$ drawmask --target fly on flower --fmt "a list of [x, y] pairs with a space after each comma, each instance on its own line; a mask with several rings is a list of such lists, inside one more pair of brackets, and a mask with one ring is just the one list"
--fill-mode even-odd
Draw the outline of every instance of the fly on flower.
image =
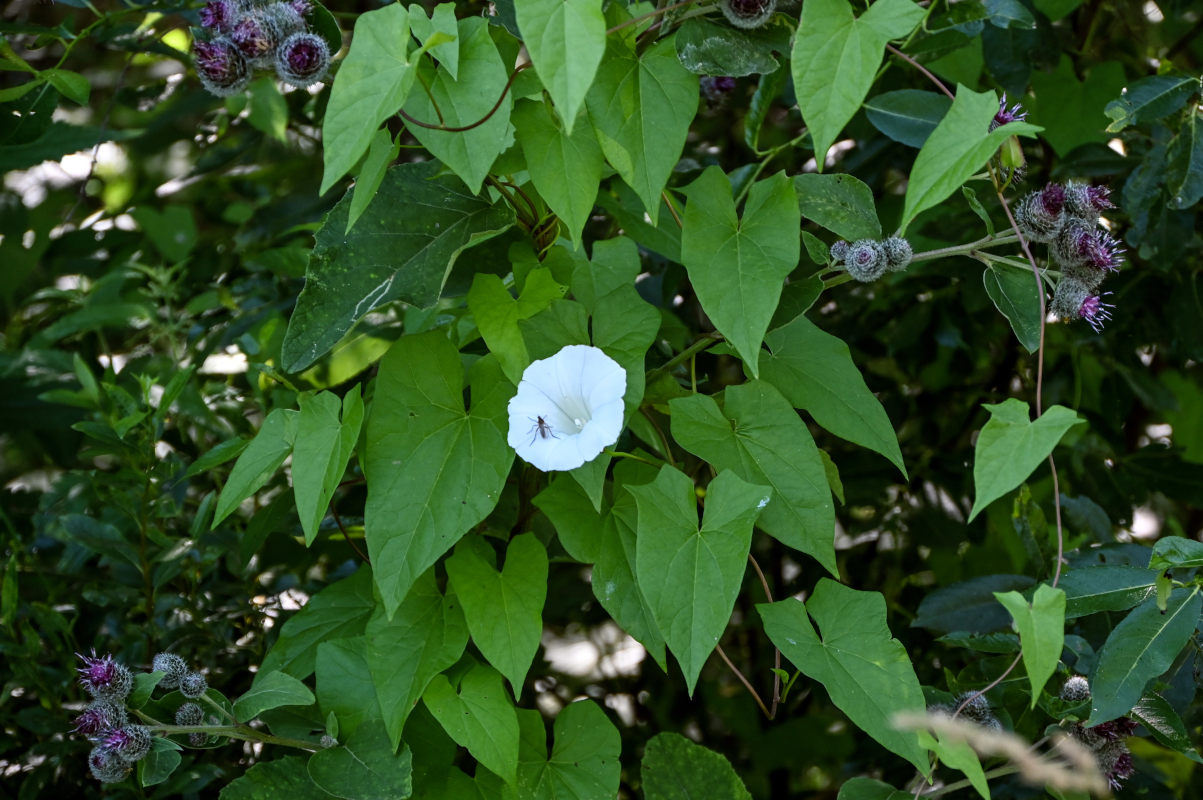
[[623, 426], [626, 371], [599, 348], [582, 345], [569, 345], [548, 358], [534, 361], [524, 371], [516, 394], [508, 404], [509, 428], [507, 442], [525, 460], [543, 471], [567, 471], [578, 467], [600, 455], [604, 448], [616, 442]]

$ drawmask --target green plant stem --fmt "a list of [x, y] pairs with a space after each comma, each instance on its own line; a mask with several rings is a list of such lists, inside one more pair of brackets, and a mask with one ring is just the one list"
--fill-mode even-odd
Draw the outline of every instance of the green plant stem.
[[658, 468], [660, 465], [651, 460], [635, 454], [616, 450], [603, 450], [604, 453], [613, 457], [626, 458], [641, 462]]
[[611, 28], [607, 29], [606, 34], [607, 37], [612, 34], [627, 27], [637, 24], [645, 20], [667, 13], [676, 9], [696, 2], [698, 0], [681, 0], [681, 1], [665, 7], [633, 18], [618, 24]]
[[848, 273], [846, 272], [841, 272], [832, 277], [823, 280], [823, 290], [825, 290], [850, 282], [855, 279]]
[[220, 713], [221, 716], [228, 719], [236, 725], [240, 724], [236, 718], [227, 710], [211, 698], [210, 698], [206, 691], [199, 699]]
[[717, 342], [721, 341], [725, 338], [719, 332], [711, 332], [704, 335], [684, 350], [662, 365], [647, 372], [645, 376], [646, 383], [650, 384], [663, 375], [670, 372], [676, 367]]
[[734, 200], [734, 204], [738, 207], [745, 197], [756, 180], [771, 160], [784, 151], [795, 147], [806, 137], [804, 135], [769, 149], [763, 153], [763, 157], [758, 163], [753, 173], [744, 183]]
[[754, 688], [742, 673], [732, 662], [725, 653], [720, 645], [716, 644], [715, 650], [723, 661], [749, 692], [758, 706], [767, 718], [771, 720], [772, 718], [769, 710]]
[[216, 735], [239, 740], [273, 744], [300, 749], [310, 752], [317, 752], [324, 748], [311, 742], [268, 734], [245, 725], [211, 726], [188, 726], [155, 724], [150, 726], [153, 733], [167, 735], [202, 733]]
[[[937, 797], [957, 791], [972, 786], [970, 779], [964, 779], [940, 787], [927, 792], [919, 792], [915, 796], [926, 798]], [[984, 776], [988, 781], [994, 778], [1014, 774], [1020, 771], [1016, 765], [1005, 765], [985, 772]]]
[[972, 256], [973, 251], [986, 248], [1015, 243], [1020, 241], [1017, 234], [999, 234], [984, 237], [973, 242], [917, 253], [912, 257], [912, 263], [958, 255]]

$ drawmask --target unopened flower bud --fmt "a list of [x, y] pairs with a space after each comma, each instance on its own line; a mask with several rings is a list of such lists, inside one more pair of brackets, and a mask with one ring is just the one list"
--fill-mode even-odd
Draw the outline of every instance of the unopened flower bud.
[[1034, 242], [1051, 242], [1056, 236], [1064, 221], [1063, 213], [1065, 202], [1065, 191], [1059, 184], [1050, 183], [1043, 189], [1029, 194], [1022, 198], [1015, 209], [1016, 224], [1026, 240]]
[[887, 238], [880, 243], [886, 259], [886, 269], [895, 272], [905, 270], [912, 260], [913, 252], [911, 245], [905, 238], [895, 236]]
[[192, 733], [188, 735], [189, 743], [191, 746], [198, 747], [204, 746], [208, 740], [208, 734], [199, 732], [197, 733]]
[[852, 277], [861, 282], [869, 282], [875, 280], [883, 274], [887, 265], [885, 253], [881, 243], [866, 238], [853, 243], [849, 248], [845, 260], [845, 268]]
[[115, 783], [121, 781], [129, 774], [130, 768], [129, 764], [119, 756], [101, 745], [97, 745], [90, 753], [88, 761], [90, 770], [93, 776], [102, 783]]
[[838, 240], [829, 247], [829, 253], [832, 263], [840, 263], [846, 259], [850, 246], [849, 242], [842, 240]]
[[74, 732], [92, 738], [97, 737], [112, 729], [126, 724], [128, 717], [126, 710], [122, 704], [104, 700], [96, 700], [89, 704], [81, 714], [75, 718]]
[[319, 741], [321, 747], [328, 749], [337, 746], [337, 739], [327, 734], [323, 734]]
[[178, 655], [168, 652], [156, 654], [152, 661], [152, 670], [164, 673], [158, 685], [165, 689], [173, 689], [177, 687], [181, 679], [188, 671], [188, 666], [184, 659]]
[[1061, 699], [1068, 702], [1080, 702], [1089, 699], [1091, 695], [1089, 684], [1086, 678], [1074, 675], [1067, 679], [1061, 689], [1060, 694]]
[[81, 686], [94, 697], [100, 700], [120, 702], [129, 694], [133, 686], [133, 678], [128, 668], [113, 659], [111, 655], [96, 657], [94, 650], [91, 657], [76, 654], [84, 661], [84, 667], [78, 669]]
[[761, 27], [770, 19], [775, 8], [777, 0], [721, 0], [720, 5], [722, 12], [733, 26], [745, 29], [753, 29]]
[[232, 41], [223, 36], [211, 42], [198, 41], [194, 43], [194, 55], [197, 72], [206, 90], [219, 97], [234, 95], [244, 90], [250, 81], [250, 69], [246, 59]]
[[1102, 186], [1093, 186], [1082, 183], [1069, 183], [1065, 188], [1065, 207], [1066, 213], [1089, 223], [1096, 223], [1101, 211], [1115, 207], [1110, 198], [1110, 191], [1108, 187]]
[[198, 698], [205, 694], [207, 690], [207, 681], [201, 673], [193, 671], [186, 673], [180, 681], [179, 690], [185, 697], [192, 699]]
[[175, 721], [177, 725], [187, 726], [202, 725], [204, 716], [203, 709], [196, 703], [188, 702], [182, 704], [175, 713]]
[[323, 79], [330, 64], [330, 55], [329, 48], [324, 39], [313, 33], [302, 32], [292, 34], [281, 44], [276, 53], [275, 66], [278, 78], [298, 88], [306, 87]]
[[102, 746], [128, 763], [132, 763], [146, 756], [152, 745], [152, 735], [148, 727], [140, 725], [125, 725], [108, 732], [101, 741]]

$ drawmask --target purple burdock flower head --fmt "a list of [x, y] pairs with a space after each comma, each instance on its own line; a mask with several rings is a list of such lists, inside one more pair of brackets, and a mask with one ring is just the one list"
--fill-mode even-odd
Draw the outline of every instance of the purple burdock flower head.
[[1097, 285], [1106, 274], [1118, 271], [1123, 259], [1123, 249], [1117, 240], [1108, 233], [1071, 216], [1065, 223], [1053, 241], [1050, 250], [1055, 260], [1066, 270], [1079, 272], [1083, 270], [1097, 274], [1097, 279], [1085, 281]]
[[1030, 193], [1022, 198], [1016, 207], [1015, 214], [1016, 224], [1026, 240], [1036, 242], [1047, 242], [1052, 241], [1060, 229], [1064, 221], [1065, 191], [1059, 184], [1051, 183], [1040, 190]]
[[1103, 295], [1098, 295], [1088, 286], [1070, 276], [1064, 276], [1056, 289], [1050, 309], [1062, 320], [1084, 319], [1093, 328], [1096, 333], [1100, 332], [1105, 322], [1111, 318], [1110, 310], [1114, 305], [1102, 301]]
[[990, 124], [989, 130], [992, 131], [1003, 125], [1013, 122], [1026, 120], [1027, 112], [1022, 109], [1022, 105], [1019, 103], [1014, 104], [1009, 110], [1007, 107], [1007, 99], [1005, 91], [1000, 100], [999, 109], [994, 116]]
[[297, 15], [303, 17], [307, 15], [312, 11], [313, 3], [308, 0], [287, 0], [287, 3]]
[[102, 737], [100, 743], [103, 748], [115, 754], [129, 764], [145, 757], [150, 750], [153, 737], [148, 727], [140, 725], [125, 725], [110, 731]]
[[121, 781], [129, 774], [130, 765], [118, 755], [102, 745], [98, 745], [90, 752], [88, 761], [90, 770], [93, 776], [102, 783], [115, 783]]
[[770, 19], [776, 6], [777, 0], [721, 0], [720, 5], [722, 12], [733, 26], [745, 29], [753, 29], [761, 27]]
[[852, 277], [861, 282], [869, 282], [875, 280], [883, 274], [887, 266], [887, 259], [883, 248], [880, 242], [868, 239], [863, 239], [857, 241], [850, 246], [845, 257], [845, 268]]
[[1136, 722], [1125, 717], [1121, 717], [1093, 727], [1090, 730], [1104, 740], [1110, 742], [1120, 741], [1134, 734], [1138, 726]]
[[231, 40], [225, 37], [221, 37], [211, 42], [194, 42], [194, 55], [197, 72], [206, 90], [217, 96], [223, 97], [233, 95], [243, 91], [250, 81], [250, 68], [245, 58]]
[[112, 729], [126, 724], [128, 718], [125, 710], [122, 705], [105, 700], [97, 700], [88, 705], [82, 713], [75, 718], [74, 725], [74, 732], [90, 738], [98, 737]]
[[288, 35], [304, 27], [304, 23], [300, 16], [286, 3], [276, 3], [270, 6], [247, 10], [236, 19], [229, 35], [234, 44], [252, 66], [265, 67], [270, 66], [275, 56], [276, 50]]
[[200, 11], [200, 19], [203, 26], [221, 33], [227, 33], [232, 29], [235, 18], [240, 10], [240, 4], [232, 0], [209, 0]]
[[306, 87], [323, 79], [330, 64], [330, 50], [323, 38], [313, 33], [302, 32], [290, 35], [281, 45], [276, 52], [275, 65], [277, 74], [280, 79], [299, 88]]
[[1114, 207], [1110, 199], [1110, 191], [1108, 187], [1102, 186], [1093, 186], [1082, 183], [1069, 183], [1065, 189], [1066, 200], [1065, 204], [1067, 213], [1088, 223], [1096, 223], [1101, 212]]
[[1095, 756], [1100, 769], [1112, 790], [1119, 790], [1124, 782], [1135, 773], [1132, 756], [1126, 745], [1121, 741], [1109, 741], [1096, 751]]
[[79, 669], [81, 686], [98, 700], [121, 702], [131, 692], [133, 684], [132, 674], [124, 665], [114, 660], [112, 656], [107, 654], [102, 657], [97, 657], [93, 649], [91, 656], [77, 655], [85, 665]]

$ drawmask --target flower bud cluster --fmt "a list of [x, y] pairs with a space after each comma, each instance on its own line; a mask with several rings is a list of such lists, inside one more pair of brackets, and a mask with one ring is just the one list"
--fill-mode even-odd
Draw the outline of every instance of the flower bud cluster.
[[959, 717], [983, 727], [993, 732], [1003, 731], [1002, 724], [995, 715], [986, 696], [978, 692], [966, 692], [956, 697], [951, 705], [943, 704], [934, 705], [929, 709], [931, 713], [951, 716], [960, 708]]
[[1097, 333], [1110, 315], [1111, 304], [1104, 303], [1098, 289], [1107, 274], [1118, 271], [1123, 259], [1123, 249], [1118, 241], [1098, 224], [1101, 211], [1112, 207], [1108, 188], [1076, 183], [1061, 184], [1051, 183], [1021, 199], [1015, 209], [1016, 225], [1027, 240], [1048, 244], [1054, 261], [1061, 267], [1062, 278], [1054, 294], [1052, 309], [1062, 320], [1085, 319]]
[[[1092, 752], [1104, 776], [1113, 791], [1120, 789], [1123, 782], [1134, 774], [1133, 758], [1124, 740], [1135, 732], [1138, 724], [1125, 716], [1088, 728], [1076, 723], [1069, 731], [1071, 736]], [[1090, 689], [1087, 680], [1080, 676], [1071, 676], [1063, 686], [1059, 695], [1063, 701], [1083, 701], [1090, 698]]]
[[[151, 750], [154, 738], [150, 728], [131, 722], [126, 702], [134, 686], [134, 679], [130, 670], [110, 655], [98, 656], [94, 650], [90, 656], [79, 655], [84, 665], [78, 669], [80, 685], [94, 698], [74, 720], [74, 731], [88, 739], [93, 746], [88, 763], [92, 775], [103, 784], [122, 781], [130, 772], [133, 764], [146, 756]], [[199, 686], [199, 693], [185, 696], [198, 697], [207, 689], [204, 677], [198, 672], [189, 671], [187, 663], [180, 656], [170, 653], [160, 653], [153, 658], [152, 671], [164, 673], [158, 685], [166, 689], [178, 688], [185, 694], [185, 684], [193, 691]], [[200, 725], [203, 721], [202, 709], [194, 703], [184, 703], [176, 713], [177, 724]]]
[[830, 254], [834, 264], [843, 263], [845, 269], [855, 279], [862, 282], [869, 282], [875, 280], [887, 271], [903, 271], [910, 263], [914, 254], [908, 240], [895, 236], [882, 240], [862, 239], [851, 243], [844, 241], [837, 241], [830, 247]]
[[331, 53], [324, 39], [309, 30], [305, 18], [312, 7], [309, 0], [281, 0], [264, 4], [256, 0], [209, 0], [200, 13], [202, 25], [214, 35], [212, 39], [194, 43], [195, 62], [199, 77], [207, 90], [217, 96], [229, 96], [243, 91], [250, 81], [254, 69], [273, 69], [281, 80], [297, 87], [306, 87], [323, 79], [330, 64]]

